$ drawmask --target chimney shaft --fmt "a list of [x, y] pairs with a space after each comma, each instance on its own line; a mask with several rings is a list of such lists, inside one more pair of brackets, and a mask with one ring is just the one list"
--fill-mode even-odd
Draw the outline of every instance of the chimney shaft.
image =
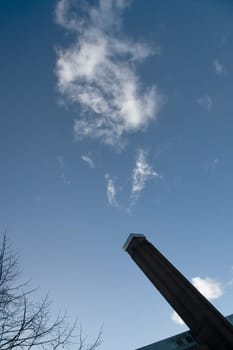
[[205, 346], [212, 350], [233, 350], [233, 326], [224, 317], [188, 280], [148, 241], [144, 235], [138, 234], [130, 234], [123, 248], [131, 257], [149, 279], [188, 326], [193, 337], [200, 346]]

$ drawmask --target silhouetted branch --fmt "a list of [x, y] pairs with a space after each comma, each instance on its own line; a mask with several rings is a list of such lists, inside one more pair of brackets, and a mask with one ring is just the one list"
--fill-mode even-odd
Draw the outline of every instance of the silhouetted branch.
[[6, 242], [6, 237], [4, 234], [0, 249], [0, 350], [11, 350], [15, 348], [23, 350], [30, 350], [35, 347], [45, 350], [57, 350], [61, 347], [69, 348], [71, 346], [80, 350], [94, 350], [100, 345], [101, 341], [102, 332], [100, 332], [94, 343], [90, 345], [85, 345], [86, 338], [82, 336], [81, 326], [78, 337], [75, 333], [78, 327], [76, 321], [71, 327], [66, 324], [66, 315], [58, 315], [56, 319], [51, 323], [49, 309], [50, 306], [47, 295], [39, 304], [32, 303], [29, 299], [34, 290], [23, 290], [28, 287], [27, 283], [21, 284], [17, 284], [17, 279], [19, 276], [18, 265], [18, 261], [11, 252]]

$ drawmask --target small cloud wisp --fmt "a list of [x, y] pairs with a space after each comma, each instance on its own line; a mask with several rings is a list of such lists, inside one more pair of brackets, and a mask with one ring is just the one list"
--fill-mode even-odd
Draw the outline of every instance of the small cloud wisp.
[[64, 170], [65, 169], [65, 165], [64, 156], [62, 155], [57, 155], [56, 158], [56, 160], [58, 164], [60, 171], [60, 177], [62, 180], [65, 186], [66, 185], [70, 185], [71, 183], [71, 181], [66, 178]]
[[212, 110], [212, 108], [213, 104], [212, 99], [209, 95], [205, 95], [205, 96], [198, 98], [198, 100], [197, 101], [200, 106], [206, 110], [208, 111], [206, 112], [211, 112]]
[[215, 71], [216, 74], [218, 75], [222, 75], [224, 70], [223, 71], [223, 67], [218, 60], [219, 59], [215, 59], [213, 63]]
[[132, 179], [131, 200], [131, 204], [134, 204], [139, 197], [141, 192], [145, 187], [146, 183], [151, 179], [155, 177], [160, 177], [160, 175], [156, 172], [154, 170], [148, 163], [147, 160], [147, 154], [144, 150], [140, 149], [137, 156], [136, 163], [136, 164], [132, 172]]
[[114, 207], [118, 207], [118, 204], [116, 200], [116, 188], [114, 182], [114, 181], [110, 176], [109, 174], [105, 174], [105, 178], [107, 182], [107, 197], [109, 205]]
[[87, 163], [90, 168], [95, 168], [95, 166], [94, 162], [90, 157], [89, 155], [82, 155], [81, 158], [83, 161]]

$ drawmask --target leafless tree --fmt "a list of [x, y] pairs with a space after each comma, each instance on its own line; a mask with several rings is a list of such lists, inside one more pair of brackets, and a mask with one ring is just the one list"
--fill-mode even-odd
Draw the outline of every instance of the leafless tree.
[[81, 327], [75, 322], [71, 327], [66, 324], [66, 319], [65, 315], [58, 315], [55, 320], [50, 321], [50, 305], [47, 297], [37, 303], [31, 301], [31, 295], [34, 291], [28, 289], [28, 283], [22, 284], [18, 283], [19, 272], [18, 267], [18, 261], [7, 244], [5, 234], [0, 247], [0, 350], [10, 350], [14, 348], [25, 350], [29, 350], [33, 348], [44, 350], [60, 350], [57, 348], [70, 348], [80, 350], [95, 350], [99, 345], [101, 341], [101, 331], [92, 345], [86, 343], [86, 337], [82, 336]]

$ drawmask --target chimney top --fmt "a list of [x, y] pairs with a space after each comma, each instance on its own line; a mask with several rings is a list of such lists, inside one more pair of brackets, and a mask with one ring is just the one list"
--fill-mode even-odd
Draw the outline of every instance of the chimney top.
[[135, 233], [131, 233], [128, 237], [123, 246], [123, 248], [126, 252], [127, 250], [127, 249], [131, 242], [135, 237], [141, 237], [145, 238], [145, 235], [143, 234]]

